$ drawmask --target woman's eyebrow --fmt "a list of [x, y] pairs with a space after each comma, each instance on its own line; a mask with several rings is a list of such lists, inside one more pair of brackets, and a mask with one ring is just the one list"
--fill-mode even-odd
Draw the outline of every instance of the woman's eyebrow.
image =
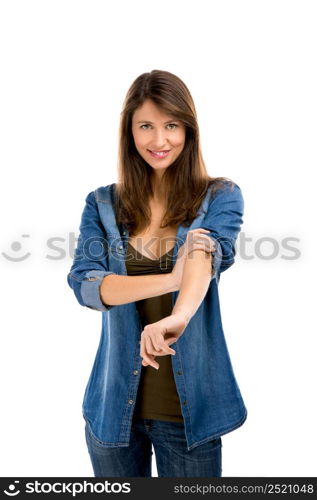
[[[138, 123], [149, 123], [153, 124], [154, 123], [148, 120], [142, 120], [137, 122]], [[177, 121], [179, 120], [173, 119], [170, 120], [163, 123], [166, 124], [172, 122]]]

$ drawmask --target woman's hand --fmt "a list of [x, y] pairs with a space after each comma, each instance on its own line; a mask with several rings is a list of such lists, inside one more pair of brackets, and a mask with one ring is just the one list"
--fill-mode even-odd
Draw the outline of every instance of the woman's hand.
[[[173, 314], [157, 322], [145, 326], [141, 334], [141, 341], [140, 354], [143, 359], [141, 364], [144, 366], [150, 365], [158, 369], [160, 365], [154, 361], [156, 356], [162, 356], [170, 354], [175, 354], [175, 351], [168, 346], [177, 341], [184, 331], [187, 325], [187, 319], [178, 314]], [[199, 228], [194, 230], [188, 231], [186, 239], [184, 243], [179, 249], [176, 262], [171, 273], [178, 291], [181, 285], [184, 266], [186, 259], [191, 252], [196, 249], [201, 249], [207, 252], [211, 252], [215, 250], [215, 244], [206, 233], [210, 232], [202, 228]]]
[[198, 249], [202, 249], [207, 252], [211, 252], [215, 250], [215, 246], [214, 243], [207, 234], [209, 231], [202, 228], [199, 228], [194, 230], [188, 231], [186, 239], [183, 245], [179, 249], [176, 262], [174, 266], [171, 274], [172, 274], [173, 281], [178, 291], [181, 285], [183, 273], [184, 265], [187, 257], [193, 250]]
[[140, 356], [143, 358], [142, 363], [143, 366], [151, 365], [155, 368], [159, 369], [159, 364], [154, 361], [155, 356], [162, 356], [170, 354], [174, 355], [175, 351], [168, 346], [177, 341], [184, 331], [187, 325], [187, 319], [180, 315], [176, 314], [166, 317], [154, 323], [145, 326], [145, 327], [141, 334]]

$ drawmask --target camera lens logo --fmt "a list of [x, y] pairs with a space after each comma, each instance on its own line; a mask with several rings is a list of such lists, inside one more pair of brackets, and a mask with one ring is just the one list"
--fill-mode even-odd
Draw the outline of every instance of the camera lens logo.
[[[16, 485], [14, 484], [10, 484], [7, 489], [11, 491], [4, 490], [4, 493], [9, 496], [15, 496], [19, 494], [20, 492], [20, 490], [16, 490]], [[19, 483], [19, 481], [14, 481], [14, 483]]]

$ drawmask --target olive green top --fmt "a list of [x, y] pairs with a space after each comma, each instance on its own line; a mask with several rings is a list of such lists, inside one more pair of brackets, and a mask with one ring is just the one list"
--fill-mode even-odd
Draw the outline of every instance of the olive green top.
[[[173, 373], [171, 355], [158, 356], [154, 359], [160, 366], [158, 370], [150, 366], [142, 366], [140, 381], [133, 418], [155, 419], [159, 420], [183, 422], [183, 418]], [[168, 252], [159, 258], [154, 260], [147, 257], [140, 253], [128, 242], [126, 261], [127, 275], [138, 275], [168, 273], [172, 271], [172, 255], [173, 249]], [[141, 322], [143, 328], [148, 324], [156, 322], [165, 317], [170, 315], [173, 307], [172, 300], [172, 291], [171, 292], [158, 296], [136, 301], [136, 306], [140, 314]]]

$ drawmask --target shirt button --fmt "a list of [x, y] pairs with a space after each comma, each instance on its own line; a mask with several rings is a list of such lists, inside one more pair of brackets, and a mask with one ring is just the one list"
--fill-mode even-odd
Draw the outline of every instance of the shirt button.
[[133, 404], [134, 402], [131, 398], [128, 402], [129, 404]]
[[119, 248], [121, 251], [123, 247], [122, 246], [121, 244], [119, 247]]
[[133, 373], [134, 375], [138, 374], [138, 370], [134, 370]]
[[182, 372], [181, 371], [177, 371], [177, 375], [182, 375]]
[[185, 405], [187, 405], [187, 400], [184, 400], [183, 403]]

